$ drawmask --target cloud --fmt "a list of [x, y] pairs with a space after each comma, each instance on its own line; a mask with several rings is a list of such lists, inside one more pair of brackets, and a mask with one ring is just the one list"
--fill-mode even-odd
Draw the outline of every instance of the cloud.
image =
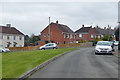
[[92, 24], [97, 25], [97, 24], [101, 26], [101, 27], [106, 26], [109, 24], [110, 25], [113, 27], [117, 25], [117, 2], [81, 2], [60, 2], [62, 3], [54, 2], [32, 2], [34, 3], [28, 2], [3, 2], [2, 5], [2, 10], [3, 8], [2, 15], [3, 15], [1, 24], [5, 24], [9, 22], [14, 26], [21, 30], [23, 33], [31, 35], [32, 33], [37, 34], [39, 34], [48, 24], [48, 19], [49, 15], [51, 17], [51, 21], [54, 22], [57, 20], [59, 20], [59, 23], [65, 24], [69, 26], [69, 27], [75, 31], [76, 30], [80, 28], [82, 24]]

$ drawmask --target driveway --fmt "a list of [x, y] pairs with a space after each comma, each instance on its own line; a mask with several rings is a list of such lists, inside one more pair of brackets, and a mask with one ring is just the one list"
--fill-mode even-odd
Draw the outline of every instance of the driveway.
[[32, 75], [31, 74], [30, 78], [118, 78], [118, 59], [112, 55], [95, 55], [94, 52], [94, 48], [79, 48], [79, 49], [69, 53], [63, 56], [52, 62], [43, 68], [36, 72]]

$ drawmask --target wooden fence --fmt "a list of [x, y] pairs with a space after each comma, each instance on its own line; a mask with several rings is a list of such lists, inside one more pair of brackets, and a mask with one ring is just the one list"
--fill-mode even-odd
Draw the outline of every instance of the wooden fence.
[[[63, 48], [76, 47], [92, 47], [92, 42], [89, 42], [85, 43], [80, 43], [66, 44], [59, 44], [58, 46], [59, 48]], [[8, 48], [12, 51], [25, 51], [34, 50], [38, 50], [40, 46], [41, 45], [37, 46], [33, 46], [21, 47], [10, 47]]]

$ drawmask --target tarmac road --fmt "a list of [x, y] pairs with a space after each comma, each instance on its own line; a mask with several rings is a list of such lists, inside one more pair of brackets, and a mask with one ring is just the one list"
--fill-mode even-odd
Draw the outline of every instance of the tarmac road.
[[115, 56], [111, 55], [95, 55], [94, 52], [94, 48], [79, 48], [79, 49], [69, 53], [63, 56], [52, 62], [43, 68], [36, 72], [32, 75], [31, 74], [30, 78], [118, 78], [118, 60]]

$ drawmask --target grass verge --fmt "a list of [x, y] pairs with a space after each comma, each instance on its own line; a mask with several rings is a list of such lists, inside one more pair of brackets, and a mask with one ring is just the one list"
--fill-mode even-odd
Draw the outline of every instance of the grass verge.
[[1, 80], [2, 76], [2, 54], [0, 52], [0, 80]]
[[29, 70], [48, 60], [62, 53], [69, 51], [75, 50], [75, 48], [60, 48], [62, 49], [50, 50], [45, 50], [39, 51], [41, 50], [33, 51], [18, 52], [2, 53], [2, 78], [16, 78], [18, 77]]

